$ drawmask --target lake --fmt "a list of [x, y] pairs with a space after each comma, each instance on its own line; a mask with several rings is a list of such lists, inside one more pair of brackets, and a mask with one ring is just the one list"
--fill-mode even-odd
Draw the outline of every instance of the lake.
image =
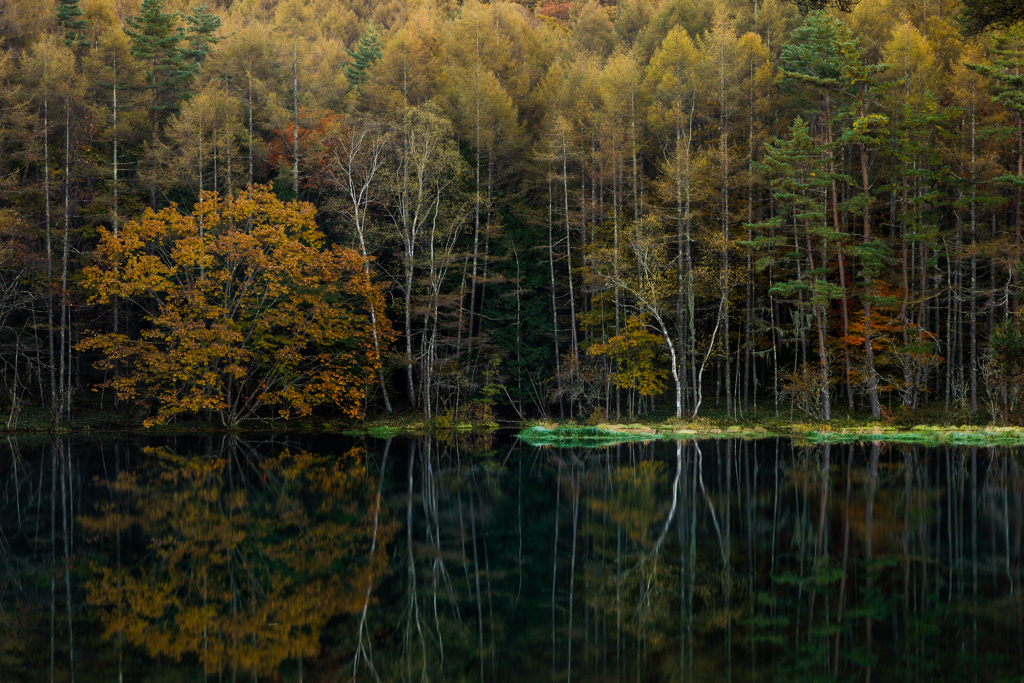
[[1022, 534], [1024, 530], [1024, 452], [1010, 448], [924, 447], [894, 444], [802, 445], [783, 439], [632, 443], [598, 449], [529, 447], [506, 433], [413, 439], [338, 436], [88, 437], [8, 437], [0, 446], [0, 681], [834, 681], [1024, 681]]

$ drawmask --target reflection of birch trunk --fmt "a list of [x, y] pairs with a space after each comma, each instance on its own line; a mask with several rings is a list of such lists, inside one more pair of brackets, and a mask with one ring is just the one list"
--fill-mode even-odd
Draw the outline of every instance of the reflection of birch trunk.
[[519, 474], [517, 478], [517, 520], [518, 542], [517, 556], [518, 584], [516, 595], [513, 607], [517, 606], [521, 595], [523, 580], [523, 555], [522, 494], [522, 469], [523, 459], [519, 458]]
[[[118, 598], [117, 603], [118, 629], [116, 645], [118, 664], [118, 683], [123, 683], [123, 648], [124, 638], [122, 625], [123, 593], [123, 576], [121, 570], [121, 530], [119, 524], [115, 529], [116, 551], [116, 565], [118, 580]], [[116, 443], [114, 447], [115, 457], [115, 482], [120, 478], [120, 446]], [[115, 498], [115, 513], [120, 518], [120, 496]], [[111, 489], [112, 498], [115, 492]]]
[[703, 495], [708, 505], [711, 515], [712, 521], [719, 543], [724, 571], [728, 566], [728, 560], [721, 529], [717, 517], [714, 506], [707, 493], [702, 474], [703, 468], [703, 461], [702, 452], [697, 442], [694, 442], [697, 458], [697, 477]]
[[409, 596], [408, 600], [406, 630], [404, 640], [406, 651], [407, 679], [412, 680], [412, 649], [411, 644], [413, 624], [420, 642], [422, 662], [422, 679], [427, 680], [427, 649], [419, 612], [417, 578], [413, 548], [413, 480], [415, 457], [415, 441], [409, 441], [409, 458], [406, 525], [407, 529], [407, 559], [409, 575]]
[[649, 554], [651, 556], [655, 556], [659, 551], [666, 537], [677, 510], [682, 467], [682, 441], [677, 441], [677, 446], [676, 459], [677, 463], [676, 472], [673, 482], [672, 495], [672, 503], [662, 531]]
[[904, 614], [910, 614], [910, 595], [909, 591], [911, 570], [910, 547], [910, 512], [912, 505], [912, 496], [911, 481], [913, 472], [911, 454], [907, 452], [904, 457], [904, 527], [901, 541], [904, 566]]
[[[554, 519], [554, 541], [552, 565], [553, 569], [551, 594], [552, 624], [552, 675], [554, 676], [557, 649], [556, 644], [556, 596], [557, 574], [557, 554], [559, 530], [560, 498], [558, 487], [556, 485], [556, 509]], [[561, 462], [559, 460], [559, 475]]]
[[[486, 540], [487, 533], [482, 533], [481, 540], [481, 545], [483, 550], [485, 575], [487, 590], [487, 595], [489, 615], [490, 649], [492, 665], [492, 678], [496, 673], [497, 668], [496, 655], [496, 648], [494, 634], [494, 627], [495, 623], [493, 601], [493, 589], [491, 581], [491, 572], [489, 560], [489, 555]], [[478, 500], [482, 509], [483, 505], [483, 501], [479, 493], [479, 486], [476, 489]], [[483, 517], [481, 514], [481, 530], [483, 530]]]
[[[728, 439], [725, 444], [726, 482], [725, 488], [726, 496], [724, 514], [723, 581], [726, 626], [725, 624], [726, 675], [727, 681], [732, 682], [732, 620], [731, 616], [732, 608], [732, 581], [730, 560], [731, 556], [731, 498], [733, 463], [732, 453], [733, 439]], [[726, 392], [728, 396], [730, 384], [726, 373]], [[725, 365], [729, 366], [728, 349], [727, 345]], [[728, 323], [726, 318], [726, 330], [728, 330]], [[727, 411], [729, 405], [727, 399]]]
[[838, 677], [839, 657], [840, 647], [839, 647], [841, 631], [838, 627], [843, 623], [843, 615], [845, 604], [845, 597], [847, 578], [847, 569], [851, 529], [849, 520], [852, 482], [852, 447], [848, 447], [848, 452], [846, 472], [845, 511], [843, 518], [843, 538], [842, 569], [838, 601], [837, 627], [835, 638], [835, 653], [833, 661], [833, 677]]
[[476, 511], [474, 508], [472, 492], [470, 498], [470, 508], [469, 513], [471, 525], [471, 539], [473, 551], [474, 577], [478, 621], [477, 625], [479, 654], [480, 677], [481, 683], [484, 681], [484, 651], [483, 628], [482, 599], [480, 580], [480, 565], [478, 549], [476, 525]]
[[75, 670], [70, 575], [71, 558], [69, 518], [72, 513], [68, 508], [69, 504], [70, 486], [67, 481], [70, 477], [70, 452], [65, 453], [65, 444], [60, 442], [54, 455], [59, 462], [60, 469], [64, 566], [64, 580], [66, 592], [70, 682], [74, 683], [75, 677]]
[[[368, 609], [373, 585], [372, 580], [367, 585], [363, 608], [361, 612], [359, 624], [357, 631], [357, 644], [356, 653], [353, 659], [353, 683], [355, 682], [360, 660], [364, 661], [373, 675], [375, 680], [380, 681], [372, 660], [372, 642], [368, 637], [364, 639]], [[381, 497], [385, 468], [392, 440], [390, 436], [385, 444], [380, 477], [375, 501], [373, 531], [369, 556], [371, 562], [373, 562], [377, 543]], [[300, 661], [300, 677], [301, 675], [301, 659]]]
[[[814, 565], [815, 569], [819, 568], [821, 562], [828, 563], [828, 548], [822, 545], [827, 543], [824, 538], [827, 497], [829, 480], [830, 452], [831, 443], [824, 443], [823, 448], [823, 466], [819, 513], [818, 535], [817, 535], [814, 558]], [[817, 590], [817, 581], [815, 581], [812, 588], [808, 624], [808, 641], [810, 644], [813, 631], [813, 617], [815, 609]]]
[[[748, 571], [748, 586], [751, 614], [755, 612], [755, 576], [754, 572], [755, 542], [754, 510], [756, 503], [755, 495], [757, 474], [757, 467], [754, 442], [744, 441], [744, 478], [746, 487], [747, 519], [747, 549]], [[756, 671], [756, 660], [752, 657], [751, 667]], [[755, 395], [754, 406], [756, 415], [756, 397]], [[752, 654], [756, 654], [756, 649], [752, 649]]]
[[18, 522], [16, 531], [20, 534], [22, 530], [22, 517], [21, 488], [19, 472], [19, 464], [21, 463], [22, 457], [15, 441], [7, 434], [6, 439], [9, 453], [11, 454], [12, 468], [12, 473], [15, 485], [14, 488], [16, 511]]
[[445, 659], [444, 643], [437, 598], [442, 584], [447, 588], [451, 605], [456, 617], [460, 618], [458, 606], [455, 600], [449, 574], [443, 560], [440, 535], [440, 522], [438, 509], [437, 482], [432, 463], [432, 451], [433, 441], [428, 437], [424, 442], [423, 455], [423, 504], [427, 539], [434, 549], [434, 558], [431, 566], [432, 584], [432, 604], [435, 622], [436, 635], [439, 649], [439, 669], [443, 671]]
[[661, 532], [652, 547], [641, 558], [639, 568], [641, 579], [645, 575], [649, 577], [646, 582], [641, 581], [641, 591], [638, 603], [637, 612], [638, 625], [642, 618], [643, 611], [651, 606], [651, 598], [653, 594], [655, 570], [643, 572], [643, 565], [648, 562], [658, 563], [661, 548], [674, 519], [678, 508], [679, 492], [682, 469], [682, 442], [678, 440], [676, 457], [677, 465], [672, 488], [672, 502]]
[[[978, 581], [978, 565], [979, 561], [978, 552], [978, 480], [977, 463], [978, 447], [970, 447], [971, 471], [972, 547], [972, 592], [973, 600], [977, 603], [979, 586]], [[978, 675], [978, 623], [977, 613], [974, 613], [972, 619], [972, 653], [975, 664], [972, 668], [973, 672], [973, 681], [977, 683]], [[972, 290], [972, 304], [975, 295]], [[974, 265], [972, 261], [972, 270]], [[974, 369], [972, 365], [972, 374]]]
[[57, 454], [55, 445], [51, 445], [51, 521], [51, 560], [50, 564], [51, 576], [50, 584], [51, 594], [50, 627], [50, 682], [54, 683], [55, 677], [56, 603], [55, 569], [56, 565], [56, 488]]
[[[872, 442], [869, 470], [869, 487], [865, 515], [865, 554], [867, 565], [867, 588], [869, 595], [873, 586], [872, 567], [871, 569], [873, 540], [872, 536], [873, 526], [873, 510], [877, 481], [877, 473], [880, 450], [880, 442]], [[866, 620], [866, 626], [865, 630], [866, 640], [867, 667], [865, 675], [865, 683], [870, 683], [872, 674], [872, 621], [870, 613]]]
[[696, 551], [696, 477], [697, 459], [693, 458], [693, 472], [689, 479], [689, 529], [686, 529], [684, 516], [680, 514], [680, 618], [681, 622], [680, 655], [680, 672], [682, 680], [693, 680], [692, 670], [693, 648], [693, 602], [696, 567], [695, 557]]
[[570, 567], [569, 616], [567, 639], [568, 643], [567, 650], [567, 681], [571, 683], [572, 667], [572, 648], [573, 616], [573, 607], [576, 555], [580, 485], [579, 479], [574, 467], [572, 485], [574, 494], [572, 511], [573, 519], [572, 551]]

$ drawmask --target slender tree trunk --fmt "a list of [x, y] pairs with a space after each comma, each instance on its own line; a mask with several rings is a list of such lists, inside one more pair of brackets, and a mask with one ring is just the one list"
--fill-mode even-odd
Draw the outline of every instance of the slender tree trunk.
[[[1024, 130], [1024, 118], [1018, 113], [1016, 123], [1017, 181], [1014, 185], [1014, 253], [1016, 259], [1020, 259], [1022, 235], [1022, 197], [1021, 184], [1024, 180]], [[1015, 318], [1019, 312], [1018, 291], [1018, 284], [1019, 280], [1018, 269], [1019, 264], [1015, 263], [1011, 270], [1011, 291], [1010, 304], [1011, 312]]]
[[[876, 420], [880, 415], [880, 409], [878, 393], [878, 383], [871, 337], [871, 309], [870, 298], [866, 296], [863, 303], [865, 320], [864, 331], [864, 343], [866, 358], [866, 368], [868, 384], [868, 390], [872, 416]], [[869, 243], [871, 238], [870, 221], [870, 189], [868, 177], [868, 156], [866, 143], [860, 143], [860, 158], [862, 190], [864, 197], [864, 203], [862, 211], [863, 229], [863, 239], [865, 244]], [[864, 85], [859, 88], [860, 100], [859, 112], [861, 117], [865, 116]]]
[[672, 338], [671, 329], [660, 315], [656, 314], [655, 317], [669, 350], [670, 355], [671, 371], [675, 387], [675, 417], [682, 418], [684, 390], [679, 371], [679, 362], [675, 345]]
[[414, 268], [413, 263], [415, 246], [411, 235], [407, 235], [407, 240], [404, 270], [404, 309], [403, 314], [404, 320], [405, 354], [407, 386], [407, 392], [410, 403], [414, 407], [418, 405], [415, 388], [413, 368], [412, 335], [412, 292], [414, 277]]
[[[828, 153], [830, 175], [832, 179], [830, 184], [832, 200], [831, 205], [831, 214], [834, 232], [838, 234], [842, 233], [842, 228], [839, 216], [839, 198], [836, 177], [836, 168], [832, 119], [831, 97], [826, 93], [825, 97], [826, 133], [826, 142]], [[841, 313], [844, 337], [849, 336], [849, 304], [846, 281], [845, 262], [845, 256], [842, 240], [837, 245], [837, 260], [841, 292]], [[848, 410], [852, 411], [854, 404], [852, 383], [850, 377], [852, 368], [849, 347], [844, 345], [844, 371], [845, 383], [848, 405]]]
[[[830, 421], [831, 417], [828, 363], [826, 343], [826, 333], [827, 317], [821, 304], [813, 303], [812, 306], [817, 330], [819, 363], [823, 388], [821, 398], [822, 416], [824, 421]], [[809, 265], [812, 272], [816, 271], [814, 260], [814, 252], [811, 239], [811, 229], [808, 221], [805, 225], [806, 242]], [[824, 271], [826, 264], [823, 262], [821, 266]]]
[[[745, 412], [748, 408], [751, 386], [753, 359], [753, 304], [754, 264], [752, 251], [747, 249], [746, 305], [745, 320], [745, 334], [743, 380], [743, 397], [742, 408]], [[747, 219], [748, 226], [753, 225], [753, 208], [754, 204], [753, 191], [754, 165], [754, 105], [755, 101], [754, 90], [754, 78], [755, 72], [753, 59], [751, 60], [748, 84], [748, 136]], [[752, 228], [748, 227], [747, 236], [748, 241], [753, 239]], [[756, 381], [754, 391], [755, 413], [756, 411]]]
[[721, 47], [720, 66], [720, 147], [721, 181], [721, 219], [723, 243], [721, 284], [722, 290], [722, 299], [725, 303], [722, 312], [724, 319], [723, 343], [724, 347], [724, 376], [726, 400], [726, 416], [733, 416], [731, 384], [729, 317], [728, 293], [730, 273], [728, 249], [729, 241], [729, 207], [728, 136], [727, 95], [725, 79], [724, 42]]
[[253, 182], [253, 160], [254, 144], [253, 103], [252, 74], [251, 59], [246, 71], [247, 79], [248, 119], [248, 158], [247, 179], [248, 195], [251, 199], [251, 194]]
[[562, 397], [562, 376], [560, 364], [557, 294], [557, 290], [555, 270], [555, 251], [553, 209], [553, 191], [551, 178], [549, 173], [548, 184], [549, 195], [548, 212], [548, 236], [549, 240], [548, 249], [550, 272], [550, 281], [552, 305], [553, 338], [556, 374], [556, 386], [559, 398], [560, 412], [563, 406]]
[[68, 282], [70, 251], [70, 222], [71, 218], [70, 191], [70, 99], [65, 97], [65, 136], [63, 234], [61, 273], [60, 360], [60, 377], [61, 383], [60, 412], [65, 423], [70, 423], [70, 403], [71, 365], [70, 358], [71, 352], [69, 335], [70, 331], [70, 308]]
[[[54, 279], [52, 237], [52, 216], [50, 192], [50, 177], [48, 95], [47, 89], [44, 84], [43, 103], [44, 179], [44, 200], [46, 243], [46, 260], [48, 288], [52, 288]], [[47, 333], [49, 352], [50, 408], [52, 417], [56, 423], [60, 423], [61, 412], [59, 408], [59, 399], [60, 393], [57, 378], [57, 353], [55, 335], [55, 325], [54, 298], [51, 290], [47, 297]], [[44, 69], [48, 66], [44, 63]]]
[[692, 222], [690, 217], [691, 201], [691, 150], [696, 97], [694, 95], [689, 118], [685, 160], [686, 160], [685, 208], [684, 213], [685, 245], [686, 288], [688, 334], [688, 344], [690, 363], [690, 375], [694, 385], [694, 416], [697, 412], [697, 405], [701, 396], [700, 381], [697, 371], [695, 298], [692, 251], [692, 236], [691, 232]]
[[297, 35], [293, 34], [293, 138], [292, 142], [293, 150], [293, 162], [292, 176], [293, 193], [297, 199], [299, 195], [299, 132], [298, 105], [298, 71], [297, 48]]
[[562, 158], [562, 172], [565, 218], [565, 228], [568, 286], [570, 312], [571, 350], [574, 368], [578, 368], [579, 358], [576, 325], [575, 295], [571, 247], [571, 229], [568, 198], [567, 151], [564, 126], [561, 134]]
[[480, 67], [481, 57], [479, 17], [479, 12], [476, 12], [476, 41], [474, 85], [475, 89], [475, 130], [474, 225], [473, 248], [471, 265], [470, 290], [470, 298], [468, 316], [467, 349], [467, 357], [471, 356], [474, 336], [474, 325], [476, 305], [476, 290], [479, 253], [481, 206], [480, 208], [481, 190], [481, 118]]
[[974, 248], [977, 243], [977, 208], [976, 197], [977, 193], [976, 166], [977, 161], [976, 150], [976, 115], [973, 98], [975, 93], [972, 84], [971, 133], [971, 186], [970, 227], [972, 251], [970, 256], [971, 282], [969, 307], [970, 311], [970, 407], [972, 414], [978, 412], [977, 385], [978, 364], [977, 347], [977, 289], [978, 285], [977, 268], [977, 258]]

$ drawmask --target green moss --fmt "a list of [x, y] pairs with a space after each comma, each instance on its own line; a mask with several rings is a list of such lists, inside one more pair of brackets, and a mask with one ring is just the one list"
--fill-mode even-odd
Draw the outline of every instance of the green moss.
[[523, 430], [517, 435], [519, 439], [532, 446], [591, 447], [602, 447], [621, 443], [637, 441], [646, 441], [663, 438], [655, 432], [646, 431], [622, 430], [597, 426], [560, 425], [552, 428], [541, 426], [533, 426]]
[[687, 425], [668, 423], [654, 427], [634, 424], [619, 426], [613, 425], [585, 426], [572, 424], [552, 425], [535, 425], [518, 433], [520, 439], [533, 446], [600, 447], [631, 441], [737, 438], [752, 439], [775, 437], [791, 438], [806, 443], [858, 443], [876, 441], [927, 446], [944, 444], [989, 446], [1000, 445], [1011, 446], [1024, 445], [1024, 429], [994, 428], [946, 428], [930, 425], [918, 425], [913, 428], [901, 429], [886, 425], [873, 424], [839, 427], [835, 425], [789, 425], [789, 429], [770, 430], [763, 426], [728, 425], [723, 428], [708, 423]]

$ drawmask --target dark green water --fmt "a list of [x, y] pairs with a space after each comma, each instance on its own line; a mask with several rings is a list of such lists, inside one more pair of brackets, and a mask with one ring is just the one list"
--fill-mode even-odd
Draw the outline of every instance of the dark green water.
[[0, 681], [846, 681], [1024, 681], [1024, 618], [1021, 565], [1024, 524], [1024, 452], [998, 448], [924, 448], [894, 445], [795, 446], [783, 440], [634, 444], [606, 449], [533, 449], [507, 436], [385, 440], [322, 436], [305, 438], [120, 440], [111, 438], [0, 442]]

